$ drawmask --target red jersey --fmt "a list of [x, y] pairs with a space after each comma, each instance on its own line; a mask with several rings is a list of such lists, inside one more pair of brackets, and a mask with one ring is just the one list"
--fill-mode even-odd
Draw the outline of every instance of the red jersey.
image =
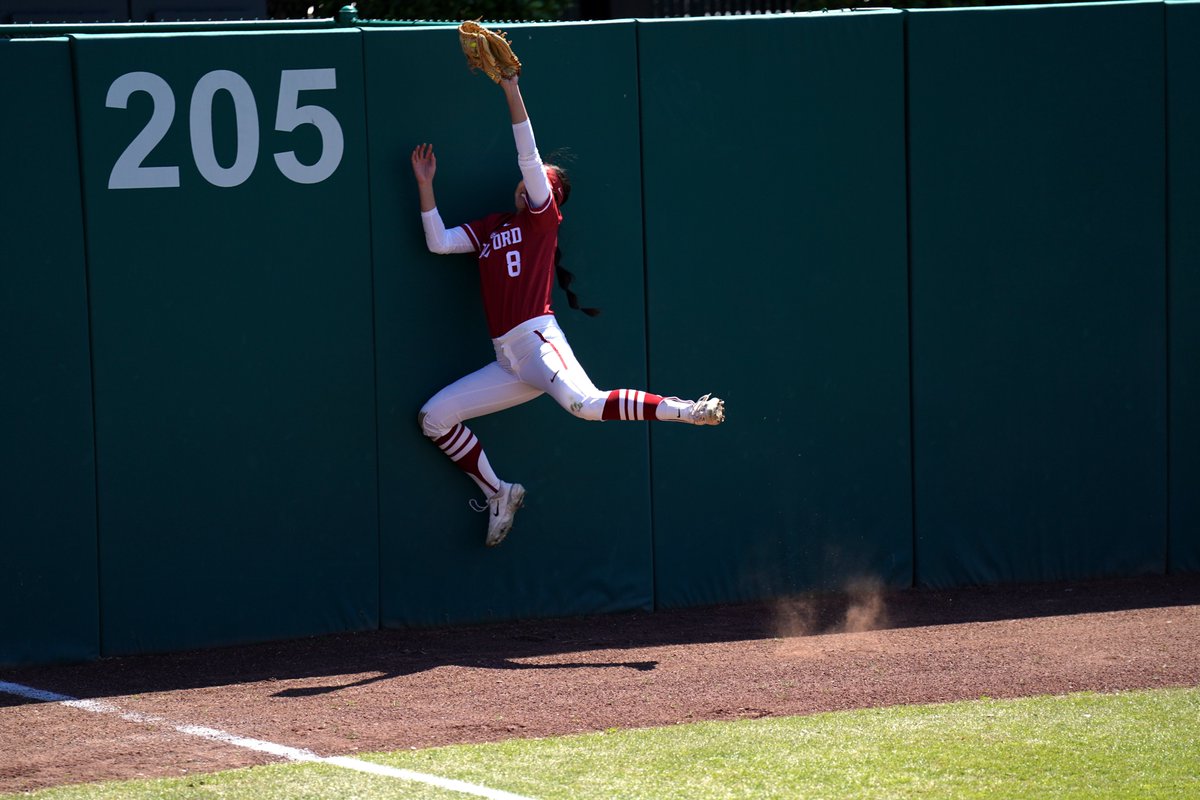
[[497, 338], [526, 320], [552, 312], [551, 299], [554, 277], [554, 259], [561, 213], [552, 194], [543, 209], [493, 214], [462, 226], [467, 232], [477, 253], [481, 288], [490, 337]]

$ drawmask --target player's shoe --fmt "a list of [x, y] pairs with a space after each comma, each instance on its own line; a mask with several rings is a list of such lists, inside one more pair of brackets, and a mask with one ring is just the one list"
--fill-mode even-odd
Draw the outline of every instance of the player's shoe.
[[488, 500], [488, 530], [485, 544], [490, 548], [500, 544], [508, 534], [512, 527], [516, 511], [522, 507], [526, 493], [524, 487], [520, 484], [511, 484], [501, 481], [500, 490]]
[[723, 400], [706, 394], [692, 404], [689, 412], [692, 424], [699, 425], [719, 425], [725, 420], [725, 405]]

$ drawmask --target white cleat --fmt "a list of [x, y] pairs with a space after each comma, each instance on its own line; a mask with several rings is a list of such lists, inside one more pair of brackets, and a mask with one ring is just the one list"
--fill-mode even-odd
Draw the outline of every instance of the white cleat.
[[526, 492], [522, 484], [511, 484], [501, 481], [500, 490], [488, 500], [487, 508], [489, 516], [487, 537], [485, 542], [488, 547], [493, 547], [498, 545], [505, 539], [512, 527], [516, 511], [522, 507]]
[[706, 394], [693, 403], [689, 412], [692, 424], [699, 425], [719, 425], [725, 420], [725, 405], [723, 400], [711, 396], [711, 394]]

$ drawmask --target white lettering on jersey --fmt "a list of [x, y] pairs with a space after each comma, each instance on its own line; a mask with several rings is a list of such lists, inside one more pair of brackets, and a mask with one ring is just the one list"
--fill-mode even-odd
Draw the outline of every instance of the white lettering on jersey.
[[492, 233], [491, 236], [491, 249], [495, 250], [499, 250], [522, 242], [522, 235], [520, 226]]

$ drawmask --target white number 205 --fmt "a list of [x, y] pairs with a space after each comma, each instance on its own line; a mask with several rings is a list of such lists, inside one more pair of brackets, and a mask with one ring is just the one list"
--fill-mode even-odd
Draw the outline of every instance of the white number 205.
[[[201, 77], [193, 91], [188, 115], [192, 153], [197, 169], [208, 182], [219, 187], [235, 187], [247, 181], [258, 163], [260, 139], [257, 105], [251, 87], [239, 74], [226, 70], [215, 70]], [[107, 91], [106, 108], [126, 109], [130, 97], [137, 92], [149, 93], [154, 107], [150, 119], [115, 162], [108, 181], [108, 189], [174, 188], [180, 186], [179, 166], [143, 166], [145, 160], [166, 135], [174, 120], [176, 103], [173, 91], [163, 78], [150, 72], [131, 72], [117, 78]], [[339, 166], [344, 152], [344, 133], [335, 115], [319, 105], [299, 105], [300, 91], [336, 90], [336, 69], [281, 70], [275, 129], [288, 134], [304, 124], [314, 125], [322, 139], [321, 157], [310, 166], [301, 162], [293, 150], [274, 154], [275, 162], [282, 175], [299, 184], [316, 184], [329, 178]], [[235, 155], [231, 166], [223, 166], [216, 157], [213, 139], [212, 107], [215, 95], [224, 90], [233, 101], [237, 131]]]

